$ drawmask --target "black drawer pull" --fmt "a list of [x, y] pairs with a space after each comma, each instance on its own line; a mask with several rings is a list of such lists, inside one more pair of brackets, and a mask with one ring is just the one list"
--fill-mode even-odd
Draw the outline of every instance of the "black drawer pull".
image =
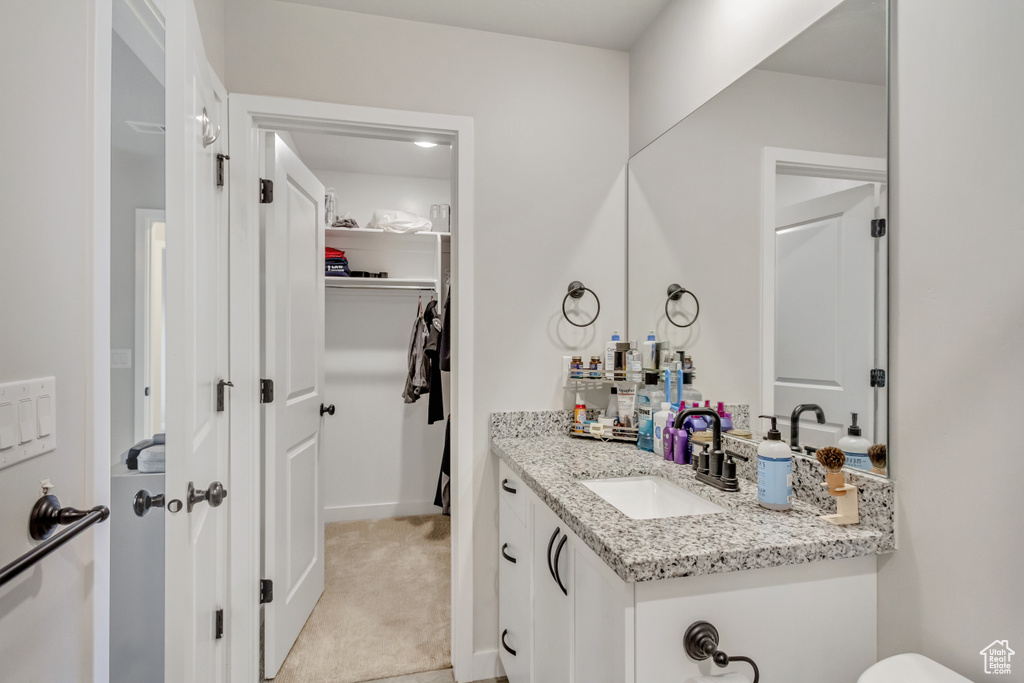
[[514, 564], [517, 562], [517, 559], [507, 554], [506, 550], [509, 544], [505, 543], [501, 549], [501, 554], [503, 558], [510, 562]]
[[551, 576], [557, 582], [554, 569], [552, 565], [552, 550], [554, 546], [554, 542], [560, 532], [560, 528], [556, 527], [549, 541], [547, 552], [547, 562]]
[[558, 567], [558, 563], [560, 555], [567, 541], [568, 536], [566, 535], [562, 537], [562, 538], [556, 550], [553, 563], [555, 579], [563, 594], [567, 595], [567, 588], [562, 583]]
[[502, 480], [501, 486], [503, 490], [512, 494], [517, 494], [517, 489], [508, 486], [508, 478]]
[[513, 649], [508, 646], [505, 640], [505, 636], [507, 635], [508, 631], [506, 628], [502, 633], [501, 638], [501, 642], [503, 647], [507, 651], [513, 656], [517, 656], [517, 652]]

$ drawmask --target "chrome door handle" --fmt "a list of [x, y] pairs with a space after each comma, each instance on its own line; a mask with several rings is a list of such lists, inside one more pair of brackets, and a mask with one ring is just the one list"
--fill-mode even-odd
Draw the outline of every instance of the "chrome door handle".
[[214, 481], [207, 490], [199, 490], [195, 488], [193, 482], [189, 482], [187, 497], [187, 511], [191, 512], [196, 504], [204, 501], [209, 503], [211, 507], [219, 507], [227, 495], [227, 491], [220, 482]]

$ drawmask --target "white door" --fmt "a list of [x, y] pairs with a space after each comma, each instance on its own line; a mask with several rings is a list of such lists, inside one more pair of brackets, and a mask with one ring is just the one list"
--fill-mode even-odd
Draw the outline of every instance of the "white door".
[[275, 133], [266, 135], [264, 177], [273, 182], [273, 201], [265, 206], [263, 226], [264, 258], [263, 324], [264, 336], [263, 377], [274, 381], [273, 401], [264, 405], [265, 502], [264, 576], [274, 582], [274, 598], [265, 608], [265, 676], [274, 678], [324, 589], [324, 529], [319, 484], [320, 430], [324, 380], [324, 187]]
[[[229, 615], [217, 612], [227, 607], [227, 505], [220, 505], [219, 485], [231, 491], [228, 475], [228, 412], [217, 410], [218, 381], [228, 379], [227, 191], [216, 184], [217, 153], [227, 151], [227, 119], [226, 94], [206, 60], [193, 2], [167, 4], [166, 176], [167, 406], [166, 497], [181, 501], [184, 509], [166, 516], [165, 681], [227, 681], [227, 640], [230, 635]], [[215, 141], [204, 143], [204, 134], [211, 138], [220, 126], [224, 128]], [[189, 486], [196, 492], [190, 507]], [[224, 624], [224, 637], [219, 634], [218, 623]], [[205, 491], [213, 491], [210, 497], [198, 498]]]
[[788, 431], [790, 412], [801, 402], [820, 405], [828, 423], [819, 426], [811, 413], [804, 413], [800, 428], [800, 443], [817, 446], [834, 445], [850, 425], [850, 412], [857, 412], [865, 435], [873, 434], [875, 390], [870, 387], [870, 374], [875, 358], [875, 245], [869, 229], [875, 208], [875, 189], [871, 183], [778, 209], [776, 213], [775, 251], [776, 255], [774, 404], [781, 430]]

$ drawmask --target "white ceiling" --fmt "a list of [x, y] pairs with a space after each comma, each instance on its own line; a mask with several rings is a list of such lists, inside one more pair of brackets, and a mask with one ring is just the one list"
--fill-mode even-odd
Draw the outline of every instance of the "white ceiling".
[[281, 0], [288, 2], [318, 6], [353, 12], [451, 26], [623, 51], [627, 52], [670, 1], [666, 0], [506, 0]]
[[444, 179], [449, 179], [451, 170], [451, 146], [441, 145], [431, 148], [421, 148], [410, 142], [314, 133], [291, 132], [290, 136], [296, 147], [296, 152], [306, 166], [314, 171], [327, 171]]
[[809, 76], [884, 86], [886, 82], [886, 29], [885, 2], [881, 0], [847, 0], [760, 64], [759, 69]]

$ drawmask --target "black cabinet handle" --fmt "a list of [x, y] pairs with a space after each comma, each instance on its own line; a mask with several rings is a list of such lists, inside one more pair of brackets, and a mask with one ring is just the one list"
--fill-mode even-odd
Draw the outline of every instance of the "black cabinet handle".
[[562, 583], [558, 569], [558, 563], [560, 555], [567, 541], [568, 536], [566, 535], [562, 537], [562, 538], [556, 550], [553, 563], [554, 569], [554, 577], [563, 594], [567, 595], [567, 588]]
[[517, 656], [517, 652], [513, 649], [508, 646], [505, 640], [508, 630], [506, 629], [502, 631], [501, 639], [501, 643], [505, 650], [509, 652], [513, 656]]
[[552, 550], [554, 546], [554, 542], [560, 532], [560, 528], [556, 528], [549, 541], [547, 552], [547, 561], [550, 573], [553, 579], [557, 582], [557, 579], [552, 564]]
[[501, 553], [502, 557], [513, 564], [517, 563], [517, 559], [507, 554], [506, 551], [508, 544], [504, 543], [501, 549]]
[[503, 490], [512, 494], [516, 494], [517, 490], [514, 488], [508, 486], [508, 478], [502, 480], [501, 486]]

